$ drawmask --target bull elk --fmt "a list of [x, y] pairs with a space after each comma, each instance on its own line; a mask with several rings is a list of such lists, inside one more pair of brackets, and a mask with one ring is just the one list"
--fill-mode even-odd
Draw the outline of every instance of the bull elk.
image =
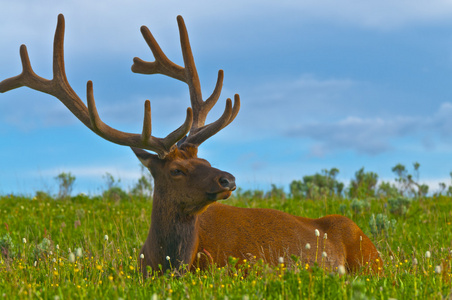
[[[87, 107], [69, 84], [65, 72], [63, 49], [64, 39], [64, 16], [59, 14], [54, 41], [53, 64], [53, 79], [49, 80], [36, 75], [31, 66], [25, 44], [19, 47], [23, 70], [20, 75], [3, 80], [0, 84], [0, 92], [6, 92], [23, 86], [52, 95], [58, 99], [86, 126], [99, 136], [114, 143], [131, 147], [138, 158], [150, 171], [155, 182], [150, 229], [138, 260], [143, 274], [147, 276], [147, 266], [157, 271], [160, 265], [162, 271], [183, 266], [206, 268], [209, 264], [226, 265], [230, 256], [243, 259], [251, 255], [275, 265], [280, 257], [300, 256], [307, 263], [320, 262], [321, 253], [325, 252], [327, 256], [322, 258], [324, 268], [331, 269], [343, 265], [349, 271], [354, 271], [366, 266], [377, 273], [382, 265], [376, 248], [371, 241], [353, 221], [341, 215], [331, 215], [317, 219], [309, 219], [270, 209], [240, 208], [218, 203], [218, 200], [227, 199], [236, 188], [234, 175], [211, 167], [208, 161], [197, 157], [197, 147], [232, 122], [240, 109], [239, 95], [234, 95], [234, 103], [227, 98], [224, 112], [218, 120], [206, 125], [206, 117], [219, 98], [222, 89], [223, 71], [219, 70], [216, 85], [211, 96], [203, 101], [200, 84], [183, 18], [177, 16], [184, 67], [178, 65], [168, 59], [147, 27], [143, 26], [141, 31], [156, 60], [150, 63], [135, 57], [132, 72], [144, 74], [162, 74], [186, 83], [190, 92], [191, 108], [187, 108], [185, 121], [180, 127], [163, 138], [154, 137], [151, 133], [151, 113], [149, 100], [145, 100], [143, 128], [141, 135], [119, 131], [105, 124], [98, 115], [93, 94], [93, 84], [89, 80], [87, 84]], [[143, 149], [156, 153], [151, 154]]]

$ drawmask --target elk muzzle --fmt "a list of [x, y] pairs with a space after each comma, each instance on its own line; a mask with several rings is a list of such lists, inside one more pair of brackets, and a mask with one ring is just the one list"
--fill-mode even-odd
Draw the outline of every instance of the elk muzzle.
[[229, 198], [234, 190], [236, 189], [235, 177], [232, 175], [226, 172], [222, 172], [222, 174], [218, 177], [217, 181], [218, 185], [218, 190], [214, 192], [211, 192], [207, 193], [209, 201], [213, 201], [222, 200]]

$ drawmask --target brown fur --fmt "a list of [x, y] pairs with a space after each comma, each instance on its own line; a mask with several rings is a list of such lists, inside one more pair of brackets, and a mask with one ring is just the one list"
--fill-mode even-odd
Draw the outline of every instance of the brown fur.
[[[164, 159], [140, 150], [134, 149], [139, 159], [150, 169], [155, 181], [154, 197], [150, 231], [140, 254], [144, 254], [144, 259], [138, 259], [143, 274], [147, 275], [146, 266], [150, 266], [153, 270], [159, 270], [160, 264], [163, 271], [183, 265], [205, 269], [212, 263], [222, 266], [226, 264], [230, 256], [242, 259], [256, 256], [271, 264], [277, 264], [280, 256], [287, 260], [292, 254], [300, 257], [302, 261], [311, 264], [316, 263], [326, 269], [333, 270], [341, 264], [351, 272], [367, 266], [372, 270], [379, 273], [382, 263], [377, 250], [371, 241], [353, 221], [341, 215], [331, 215], [317, 219], [312, 219], [294, 216], [287, 213], [271, 209], [239, 208], [214, 202], [228, 197], [235, 186], [223, 187], [219, 184], [219, 178], [226, 177], [233, 181], [234, 177], [230, 174], [211, 167], [207, 161], [197, 158], [196, 146], [184, 145], [181, 149], [176, 149]], [[181, 176], [170, 175], [173, 168], [180, 168], [185, 174]], [[315, 236], [315, 229], [319, 230], [320, 237]], [[327, 258], [322, 258], [322, 252], [326, 252]], [[306, 249], [306, 243], [310, 243], [310, 250]], [[326, 232], [328, 239], [323, 239]], [[214, 200], [212, 194], [218, 195]]]

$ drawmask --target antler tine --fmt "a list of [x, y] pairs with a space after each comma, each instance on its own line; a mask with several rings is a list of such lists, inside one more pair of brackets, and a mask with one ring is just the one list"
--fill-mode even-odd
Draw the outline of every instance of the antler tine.
[[0, 92], [2, 93], [24, 86], [31, 86], [38, 85], [39, 82], [39, 86], [45, 86], [50, 84], [50, 81], [40, 77], [35, 74], [32, 69], [29, 58], [26, 46], [21, 44], [20, 49], [20, 55], [23, 69], [21, 74], [4, 80], [0, 84]]
[[234, 120], [238, 113], [240, 109], [240, 98], [238, 94], [235, 94], [234, 99], [234, 105], [232, 105], [232, 101], [228, 98], [226, 101], [226, 106], [222, 116], [216, 121], [204, 126], [200, 128], [195, 132], [193, 134], [193, 128], [190, 134], [184, 142], [194, 144], [199, 145], [212, 136], [228, 125]]
[[64, 63], [64, 31], [65, 27], [64, 16], [59, 14], [54, 40], [53, 67], [53, 79], [49, 80], [41, 77], [35, 74], [31, 66], [26, 46], [22, 45], [20, 48], [20, 53], [23, 70], [21, 74], [4, 80], [0, 84], [0, 92], [4, 92], [24, 86], [49, 94], [57, 98], [86, 126], [97, 134], [105, 139], [117, 144], [146, 149], [156, 152], [162, 159], [166, 156], [180, 139], [181, 139], [191, 130], [193, 119], [193, 111], [188, 107], [185, 122], [177, 129], [164, 138], [156, 138], [151, 135], [151, 125], [150, 104], [148, 99], [145, 104], [145, 115], [143, 123], [143, 130], [142, 134], [135, 134], [123, 132], [115, 129], [105, 124], [100, 118], [97, 112], [93, 94], [93, 84], [89, 80], [87, 84], [87, 97], [88, 107], [84, 104], [72, 88], [67, 80]]
[[150, 48], [154, 56], [155, 60], [154, 62], [147, 62], [137, 57], [133, 59], [134, 63], [131, 68], [133, 72], [137, 73], [146, 74], [155, 74], [159, 73], [179, 80], [184, 82], [188, 82], [186, 80], [184, 68], [176, 64], [169, 60], [162, 50], [150, 31], [146, 26], [141, 26], [141, 32], [146, 42]]

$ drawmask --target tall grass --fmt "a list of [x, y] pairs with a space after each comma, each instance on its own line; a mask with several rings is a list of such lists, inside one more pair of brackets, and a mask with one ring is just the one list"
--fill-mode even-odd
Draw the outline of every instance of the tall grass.
[[0, 297], [24, 299], [94, 299], [179, 298], [202, 299], [384, 299], [392, 298], [403, 299], [447, 298], [451, 296], [452, 266], [451, 262], [452, 236], [452, 198], [442, 196], [409, 201], [393, 199], [326, 199], [320, 201], [285, 199], [229, 199], [225, 203], [238, 206], [274, 208], [294, 214], [314, 218], [334, 213], [346, 215], [356, 222], [374, 242], [382, 255], [385, 270], [383, 276], [360, 274], [341, 275], [338, 271], [326, 272], [315, 266], [306, 266], [295, 258], [289, 262], [282, 262], [277, 266], [269, 266], [251, 257], [237, 264], [239, 258], [231, 258], [230, 266], [221, 268], [214, 266], [206, 271], [195, 270], [180, 277], [177, 271], [145, 280], [137, 270], [138, 252], [149, 230], [152, 202], [143, 199], [115, 200], [80, 195], [66, 200], [56, 200], [46, 197], [33, 198], [12, 196], [0, 196], [0, 249], [2, 253], [0, 260]]

